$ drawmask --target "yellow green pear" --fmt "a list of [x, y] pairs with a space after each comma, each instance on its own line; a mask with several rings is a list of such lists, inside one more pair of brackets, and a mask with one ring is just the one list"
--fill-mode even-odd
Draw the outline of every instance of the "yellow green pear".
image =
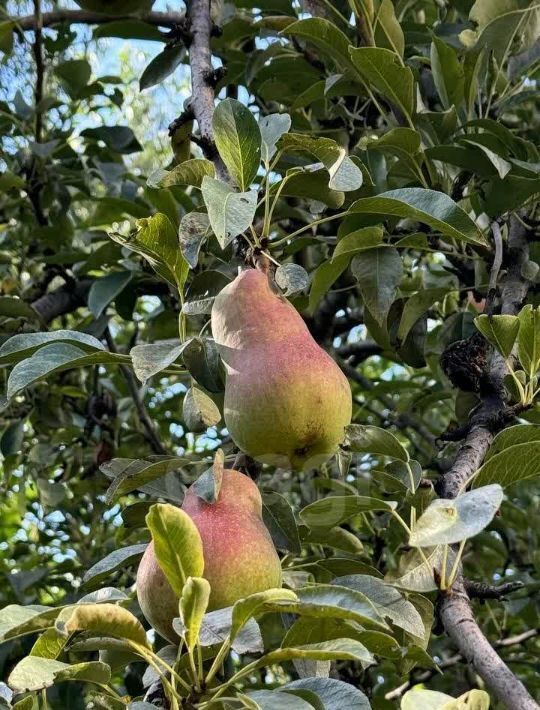
[[[198, 530], [202, 540], [204, 563], [204, 575], [211, 587], [211, 592], [208, 611], [231, 606], [238, 600], [254, 593], [281, 586], [281, 564], [269, 533], [262, 519], [262, 499], [256, 484], [247, 476], [235, 470], [224, 470], [221, 487], [216, 503], [211, 504], [201, 499], [193, 488], [188, 489], [181, 508], [190, 516]], [[151, 542], [146, 550], [139, 566], [136, 582], [138, 602], [144, 615], [155, 630], [164, 637], [175, 643], [178, 639], [172, 627], [172, 620], [179, 616], [179, 601], [159, 565]]]
[[240, 449], [261, 462], [296, 469], [318, 466], [333, 455], [344, 438], [344, 427], [350, 423], [352, 411], [352, 397], [348, 381], [333, 359], [315, 342], [301, 316], [291, 304], [272, 290], [267, 275], [255, 268], [243, 271], [217, 295], [212, 310], [212, 332], [226, 369], [226, 379], [224, 403], [224, 419], [231, 436]]

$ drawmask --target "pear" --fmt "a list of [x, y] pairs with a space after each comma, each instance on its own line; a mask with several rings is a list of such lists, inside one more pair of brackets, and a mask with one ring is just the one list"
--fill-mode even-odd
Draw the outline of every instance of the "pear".
[[[211, 587], [208, 611], [232, 606], [237, 600], [254, 593], [281, 586], [281, 564], [269, 533], [262, 520], [262, 500], [257, 486], [249, 477], [235, 470], [224, 470], [221, 487], [216, 503], [210, 504], [201, 499], [193, 488], [188, 489], [181, 507], [192, 519], [200, 534], [203, 546], [204, 575]], [[172, 627], [172, 620], [179, 616], [179, 601], [159, 565], [151, 542], [144, 554], [138, 569], [136, 584], [139, 604], [145, 617], [156, 631], [171, 642], [177, 642], [178, 638]]]
[[344, 437], [344, 427], [351, 422], [352, 398], [348, 381], [335, 362], [314, 340], [299, 313], [287, 300], [272, 291], [267, 275], [257, 269], [249, 269], [242, 272], [217, 295], [212, 310], [212, 332], [226, 370], [224, 417], [230, 435], [241, 450], [263, 463], [300, 470], [321, 465], [333, 455]]

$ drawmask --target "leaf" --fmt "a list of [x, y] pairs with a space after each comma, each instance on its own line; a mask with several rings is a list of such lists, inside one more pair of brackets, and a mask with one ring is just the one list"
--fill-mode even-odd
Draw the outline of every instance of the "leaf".
[[276, 283], [286, 296], [305, 290], [309, 285], [309, 276], [305, 269], [300, 265], [293, 263], [286, 263], [278, 267], [274, 276]]
[[208, 215], [211, 227], [223, 250], [234, 238], [249, 228], [253, 221], [257, 205], [257, 192], [253, 190], [246, 192], [236, 192], [227, 184], [218, 180], [205, 176], [201, 187], [204, 201], [208, 211]]
[[361, 425], [353, 424], [346, 427], [346, 443], [354, 452], [377, 454], [391, 457], [407, 463], [409, 460], [409, 454], [399, 441], [392, 433], [385, 429], [370, 425]]
[[230, 173], [242, 192], [247, 191], [255, 178], [259, 169], [261, 158], [261, 132], [255, 118], [249, 109], [236, 99], [228, 98], [218, 103], [213, 115], [212, 122], [214, 137], [219, 153]]
[[486, 245], [485, 241], [481, 233], [474, 223], [463, 209], [444, 193], [420, 188], [403, 188], [384, 192], [375, 197], [359, 199], [349, 209], [350, 214], [358, 213], [375, 214], [412, 220], [427, 224], [435, 230], [448, 237], [475, 244]]
[[430, 592], [438, 589], [438, 585], [435, 581], [434, 570], [441, 572], [444, 558], [444, 550], [447, 549], [447, 570], [451, 569], [456, 557], [452, 549], [443, 545], [439, 545], [431, 548], [424, 548], [423, 552], [428, 562], [428, 566], [417, 549], [412, 549], [401, 555], [398, 569], [386, 575], [385, 580], [394, 585], [409, 590], [419, 592]]
[[212, 399], [200, 389], [195, 387], [190, 387], [184, 396], [182, 412], [183, 419], [188, 430], [192, 432], [202, 432], [219, 423], [221, 416], [220, 410]]
[[181, 63], [185, 55], [185, 48], [181, 45], [167, 45], [162, 52], [152, 59], [143, 72], [139, 81], [139, 86], [141, 91], [162, 82], [175, 71], [175, 70]]
[[192, 484], [192, 488], [199, 498], [206, 502], [211, 504], [215, 503], [218, 499], [221, 488], [224, 469], [224, 454], [222, 449], [217, 449], [212, 467], [206, 471]]
[[274, 543], [277, 548], [287, 550], [291, 552], [300, 553], [301, 549], [298, 529], [293, 511], [289, 503], [284, 496], [274, 491], [268, 490], [262, 491], [262, 501], [263, 507], [262, 512], [264, 524], [268, 529]]
[[184, 257], [191, 268], [194, 269], [197, 265], [200, 248], [204, 240], [211, 232], [209, 219], [207, 214], [195, 212], [191, 212], [183, 216], [180, 223], [179, 234], [180, 247]]
[[146, 544], [139, 544], [119, 549], [112, 552], [88, 569], [83, 576], [83, 585], [87, 587], [92, 583], [92, 587], [96, 587], [111, 574], [119, 569], [123, 569], [133, 565], [141, 558], [147, 546]]
[[100, 278], [92, 283], [88, 296], [88, 307], [95, 317], [99, 318], [109, 304], [121, 293], [131, 280], [133, 275], [131, 271], [119, 271]]
[[7, 57], [11, 54], [13, 49], [13, 30], [15, 26], [15, 23], [11, 21], [5, 21], [0, 23], [0, 51], [4, 53]]
[[521, 32], [521, 49], [525, 49], [536, 40], [538, 23], [538, 6], [533, 3], [525, 6], [514, 0], [502, 3], [491, 0], [477, 0], [471, 8], [469, 18], [478, 25], [478, 32], [474, 34], [475, 44], [475, 50], [485, 47], [488, 51], [492, 51], [497, 62], [501, 64], [510, 52], [512, 43], [517, 34]]
[[346, 495], [344, 496], [329, 496], [308, 505], [300, 511], [300, 517], [307, 526], [314, 529], [319, 528], [332, 528], [361, 513], [377, 510], [390, 511], [396, 508], [397, 503], [390, 501], [384, 501], [364, 496]]
[[289, 693], [281, 688], [277, 688], [274, 690], [251, 690], [243, 697], [255, 704], [243, 705], [244, 708], [250, 708], [258, 710], [281, 710], [285, 707], [289, 710], [313, 710], [313, 705], [300, 697], [296, 696], [292, 693]]
[[328, 291], [333, 284], [345, 270], [348, 266], [350, 259], [350, 255], [342, 255], [337, 258], [326, 261], [319, 265], [312, 275], [312, 280], [309, 298], [309, 312], [313, 313], [319, 301]]
[[89, 662], [72, 665], [55, 660], [33, 656], [27, 656], [20, 661], [11, 672], [8, 681], [9, 686], [18, 693], [30, 691], [37, 691], [51, 686], [56, 683], [70, 680], [84, 682], [94, 682], [100, 684], [107, 684], [110, 680], [111, 673], [108, 665], [98, 661]]
[[[139, 230], [136, 234], [133, 241], [115, 239], [125, 246], [143, 255], [157, 272], [181, 291], [187, 277], [188, 267], [180, 251], [175, 227], [165, 215], [160, 212], [151, 217], [138, 220], [137, 225]], [[114, 239], [115, 235], [110, 235]]]
[[330, 177], [328, 185], [331, 189], [344, 192], [357, 190], [361, 187], [363, 179], [361, 170], [347, 155], [346, 150], [330, 138], [317, 138], [310, 135], [294, 133], [287, 133], [280, 139], [280, 148], [287, 152], [306, 152], [316, 157], [324, 166], [328, 172]]
[[131, 128], [127, 126], [115, 125], [111, 126], [101, 126], [93, 128], [88, 128], [82, 131], [80, 135], [84, 138], [89, 138], [95, 141], [102, 141], [112, 150], [121, 154], [129, 154], [142, 150], [142, 147], [136, 138]]
[[[106, 494], [106, 499], [109, 504], [120, 496], [137, 489], [143, 489], [153, 481], [161, 478], [170, 473], [172, 474], [180, 469], [182, 465], [189, 462], [188, 458], [174, 457], [169, 457], [161, 460], [150, 462], [144, 460], [116, 458], [101, 465], [100, 470], [106, 475], [113, 480]], [[182, 491], [182, 486], [178, 480], [178, 476], [175, 476], [178, 488]]]
[[490, 316], [483, 314], [475, 318], [474, 322], [477, 328], [488, 341], [502, 354], [504, 358], [508, 358], [512, 350], [518, 334], [520, 326], [520, 321], [517, 316], [505, 315], [496, 315]]
[[184, 586], [180, 600], [180, 612], [182, 621], [186, 630], [184, 636], [186, 644], [189, 650], [192, 652], [198, 642], [199, 633], [208, 604], [210, 596], [210, 585], [206, 579], [199, 577], [188, 577]]
[[156, 504], [151, 507], [146, 519], [147, 524], [152, 536], [156, 558], [168, 581], [177, 596], [181, 596], [183, 587], [188, 577], [201, 577], [204, 569], [203, 551], [201, 538], [197, 529], [189, 516], [182, 510], [169, 504]]
[[94, 27], [93, 32], [93, 39], [109, 37], [113, 37], [125, 39], [136, 39], [163, 42], [164, 36], [157, 27], [143, 21], [135, 19], [124, 19], [122, 20], [108, 22], [100, 26]]
[[63, 62], [59, 64], [55, 67], [54, 72], [60, 79], [64, 87], [69, 94], [71, 98], [77, 97], [83, 88], [88, 84], [91, 74], [91, 68], [89, 63], [84, 59], [76, 59]]
[[152, 173], [146, 182], [149, 187], [161, 189], [177, 186], [191, 185], [196, 187], [200, 187], [204, 176], [215, 177], [215, 168], [213, 163], [209, 160], [198, 158], [189, 159], [177, 165], [170, 171], [159, 169]]
[[489, 710], [490, 704], [490, 697], [485, 691], [474, 689], [465, 693], [456, 699], [444, 693], [427, 689], [417, 686], [406, 692], [401, 701], [401, 710]]
[[17, 298], [6, 296], [0, 296], [0, 316], [12, 318], [22, 318], [32, 320], [39, 320], [39, 317], [35, 310], [27, 303], [19, 298]]
[[355, 256], [351, 264], [351, 270], [358, 283], [358, 286], [366, 307], [380, 325], [384, 324], [393, 301], [397, 287], [401, 281], [403, 273], [402, 260], [396, 248], [384, 248], [380, 247], [363, 251]]
[[56, 627], [59, 632], [67, 636], [80, 631], [87, 632], [100, 636], [109, 636], [129, 640], [145, 647], [149, 647], [144, 627], [132, 613], [120, 606], [115, 604], [103, 603], [105, 604], [87, 604], [65, 608], [61, 612], [56, 622]]
[[532, 304], [527, 304], [518, 314], [520, 325], [518, 336], [518, 357], [521, 364], [526, 373], [532, 378], [536, 373], [540, 366], [540, 307], [533, 308]]
[[264, 667], [276, 663], [281, 663], [285, 661], [296, 659], [329, 660], [347, 660], [360, 662], [365, 666], [370, 665], [374, 662], [374, 658], [360, 642], [344, 638], [342, 639], [335, 639], [316, 644], [312, 644], [294, 648], [286, 648], [278, 649], [267, 654], [257, 661], [257, 667]]
[[[484, 486], [494, 483], [506, 487], [514, 483], [538, 476], [540, 472], [540, 440], [529, 440], [524, 443], [517, 443], [509, 446], [498, 453], [491, 453], [489, 457], [478, 470], [475, 479], [475, 486]], [[528, 428], [533, 428], [528, 425], [522, 425]]]
[[519, 424], [504, 429], [496, 435], [484, 459], [484, 463], [497, 454], [512, 446], [540, 441], [540, 426], [525, 424]]
[[448, 109], [452, 106], [459, 107], [464, 100], [464, 96], [465, 76], [463, 67], [459, 60], [456, 50], [434, 34], [431, 46], [431, 63], [433, 79], [444, 109]]
[[221, 392], [223, 388], [221, 380], [219, 354], [215, 342], [209, 338], [200, 338], [194, 337], [184, 343], [184, 347], [182, 351], [182, 356], [185, 365], [194, 379], [203, 387], [210, 392]]
[[414, 79], [411, 69], [400, 64], [399, 56], [387, 49], [372, 47], [362, 47], [358, 48], [350, 47], [349, 52], [355, 68], [362, 78], [369, 86], [374, 88], [387, 99], [410, 121], [414, 111]]
[[321, 704], [321, 710], [344, 710], [345, 708], [357, 710], [370, 710], [371, 707], [368, 699], [363, 692], [352, 685], [342, 681], [331, 678], [307, 678], [293, 681], [281, 687], [282, 689], [297, 690], [307, 690], [313, 692], [317, 697]]
[[424, 289], [414, 294], [408, 298], [403, 309], [399, 326], [397, 333], [397, 337], [402, 343], [406, 339], [411, 330], [419, 319], [436, 303], [443, 300], [449, 292], [447, 288], [435, 288], [431, 289]]
[[232, 608], [231, 627], [229, 637], [231, 641], [235, 639], [242, 628], [246, 625], [249, 620], [258, 615], [264, 613], [265, 607], [275, 605], [281, 603], [293, 603], [297, 601], [297, 595], [291, 590], [281, 588], [279, 589], [271, 589], [261, 592], [253, 594], [236, 602]]
[[52, 626], [59, 612], [59, 609], [36, 605], [26, 606], [11, 604], [0, 610], [0, 640], [3, 642], [10, 639], [41, 631]]
[[403, 57], [405, 43], [403, 31], [399, 22], [396, 16], [394, 6], [391, 0], [382, 0], [376, 13], [373, 22], [375, 45], [378, 47], [383, 47], [391, 50], [401, 57]]
[[259, 127], [261, 135], [262, 143], [261, 157], [264, 163], [269, 163], [271, 159], [276, 153], [276, 145], [281, 136], [289, 131], [291, 124], [291, 116], [287, 113], [273, 113], [259, 119]]
[[353, 67], [349, 53], [350, 47], [350, 42], [345, 34], [339, 30], [333, 22], [323, 18], [307, 18], [288, 25], [281, 33], [285, 35], [297, 37], [308, 41], [322, 51], [324, 55], [330, 57], [337, 68], [344, 71], [349, 70]]
[[294, 603], [284, 602], [282, 606], [291, 612], [314, 618], [333, 618], [346, 619], [358, 622], [362, 627], [379, 629], [388, 627], [380, 615], [375, 606], [367, 596], [361, 592], [341, 586], [328, 584], [317, 584], [316, 586], [306, 587], [296, 590], [298, 601]]
[[409, 540], [409, 544], [414, 547], [431, 547], [436, 545], [457, 543], [477, 535], [489, 524], [500, 507], [504, 496], [501, 486], [496, 483], [463, 493], [453, 500], [449, 499], [437, 499], [432, 501], [413, 527]]
[[3, 432], [0, 438], [0, 453], [5, 457], [15, 455], [20, 452], [23, 444], [26, 421], [23, 419], [16, 422], [12, 422]]
[[390, 619], [392, 623], [418, 638], [423, 638], [425, 633], [424, 625], [421, 616], [412, 603], [406, 600], [398, 590], [381, 580], [369, 575], [351, 575], [337, 578], [331, 583], [362, 592], [375, 606], [381, 617]]
[[160, 341], [134, 346], [130, 352], [134, 371], [138, 379], [144, 384], [154, 375], [160, 372], [176, 362], [182, 353], [183, 349], [183, 344], [179, 344], [177, 338], [172, 340]]
[[67, 330], [59, 330], [52, 332], [29, 333], [16, 335], [10, 338], [0, 346], [0, 365], [8, 364], [20, 361], [30, 356], [40, 348], [53, 342], [69, 342], [76, 343], [78, 348], [86, 352], [91, 352], [97, 350], [104, 351], [105, 347], [97, 338], [82, 332]]
[[[202, 646], [211, 646], [223, 643], [229, 636], [232, 623], [232, 606], [227, 608], [216, 610], [205, 614], [201, 627], [199, 637], [199, 641]], [[236, 653], [242, 655], [248, 653], [253, 654], [262, 653], [264, 649], [263, 641], [259, 627], [256, 621], [252, 618], [250, 618], [232, 640], [231, 647]]]
[[376, 226], [357, 229], [349, 233], [340, 239], [337, 244], [332, 255], [332, 262], [339, 257], [346, 255], [352, 257], [355, 253], [376, 247], [382, 242], [383, 236], [383, 231], [381, 227]]
[[338, 208], [342, 206], [345, 200], [345, 193], [331, 189], [328, 185], [328, 172], [320, 163], [289, 169], [286, 176], [280, 181], [271, 185], [271, 192], [275, 194], [279, 191], [281, 197], [289, 196], [296, 197], [301, 197], [309, 201], [320, 202], [329, 207]]
[[9, 376], [6, 395], [8, 400], [27, 387], [51, 375], [65, 370], [92, 365], [119, 364], [126, 363], [126, 357], [120, 354], [100, 351], [91, 353], [87, 353], [79, 348], [69, 344], [60, 342], [48, 345], [35, 352], [31, 357], [16, 364]]

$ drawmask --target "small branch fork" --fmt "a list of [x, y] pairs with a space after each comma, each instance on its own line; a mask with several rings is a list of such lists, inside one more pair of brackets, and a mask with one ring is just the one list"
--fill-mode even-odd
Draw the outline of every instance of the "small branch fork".
[[[438, 603], [438, 614], [442, 625], [457, 647], [461, 656], [474, 667], [489, 688], [507, 708], [522, 710], [538, 710], [538, 706], [525, 687], [502, 660], [484, 635], [474, 617], [470, 603], [470, 597], [491, 598], [492, 588], [467, 582], [459, 575], [452, 589], [440, 596]], [[504, 427], [505, 423], [502, 415], [506, 408], [503, 380], [506, 373], [506, 363], [503, 357], [497, 353], [493, 353], [487, 369], [488, 386], [481, 398], [481, 403], [472, 416], [468, 432], [451, 467], [440, 479], [437, 489], [441, 498], [455, 498], [482, 463], [497, 431], [493, 424], [498, 418], [501, 422], [499, 429]], [[507, 255], [507, 271], [502, 286], [500, 302], [502, 314], [515, 315], [520, 309], [528, 291], [528, 283], [522, 275], [522, 268], [528, 259], [527, 233], [521, 221], [514, 217], [510, 218]], [[493, 228], [495, 243], [495, 258], [490, 281], [490, 302], [496, 298], [497, 279], [502, 262], [502, 240], [498, 224]]]

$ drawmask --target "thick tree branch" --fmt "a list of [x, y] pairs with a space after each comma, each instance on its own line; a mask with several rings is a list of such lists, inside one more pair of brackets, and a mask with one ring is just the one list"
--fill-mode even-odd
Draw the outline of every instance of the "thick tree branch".
[[71, 284], [62, 286], [56, 290], [45, 294], [30, 304], [43, 323], [47, 324], [57, 317], [74, 311], [78, 308], [86, 305], [86, 301], [89, 289], [93, 281], [92, 279], [85, 279], [78, 282], [74, 285]]
[[210, 9], [210, 0], [191, 0], [188, 7], [188, 18], [192, 39], [189, 51], [189, 59], [191, 71], [192, 94], [190, 102], [190, 107], [198, 124], [200, 135], [200, 144], [207, 158], [214, 162], [217, 176], [221, 179], [227, 179], [225, 168], [219, 156], [214, 141], [212, 124], [215, 96], [212, 80], [214, 69], [212, 65], [212, 57], [210, 45], [212, 30], [212, 23]]
[[[79, 10], [56, 10], [42, 14], [42, 27], [46, 27], [66, 23], [96, 25], [131, 19], [139, 19], [149, 24], [171, 28], [182, 22], [184, 18], [184, 13], [160, 12], [153, 12], [141, 15], [125, 13], [117, 15], [105, 15], [101, 13]], [[23, 31], [32, 30], [36, 27], [37, 20], [34, 14], [13, 19], [17, 28]]]
[[[474, 617], [463, 580], [460, 576], [450, 591], [441, 595], [439, 602], [439, 617], [446, 631], [455, 643], [461, 654], [483, 679], [488, 687], [509, 709], [531, 710], [539, 708], [525, 687], [502, 660], [482, 632]], [[442, 498], [454, 498], [466, 486], [468, 481], [482, 463], [496, 432], [505, 426], [503, 414], [506, 407], [503, 381], [506, 373], [506, 362], [500, 354], [494, 352], [488, 367], [486, 388], [481, 394], [481, 405], [475, 411], [470, 421], [469, 432], [456, 457], [454, 463], [441, 479], [438, 489]], [[526, 230], [518, 219], [512, 218], [510, 222], [507, 255], [507, 272], [501, 292], [501, 313], [513, 315], [518, 312], [527, 294], [528, 283], [522, 275], [522, 268], [528, 259], [528, 247]]]

